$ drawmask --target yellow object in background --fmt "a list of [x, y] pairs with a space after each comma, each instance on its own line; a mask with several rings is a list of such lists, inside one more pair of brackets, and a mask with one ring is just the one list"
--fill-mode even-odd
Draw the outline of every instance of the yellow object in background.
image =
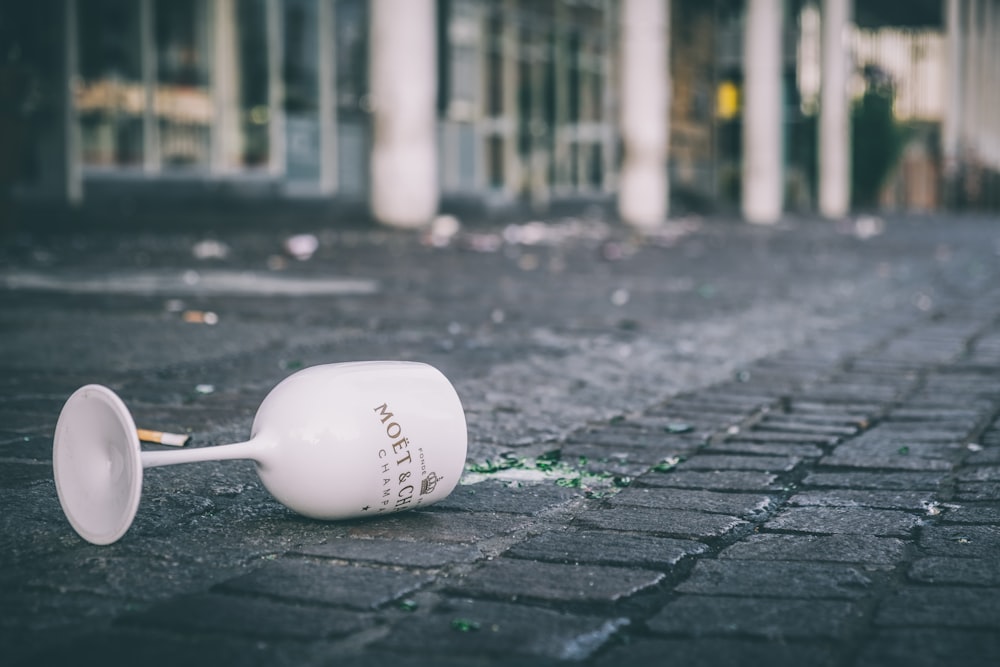
[[740, 107], [740, 94], [738, 86], [733, 81], [722, 81], [718, 87], [716, 97], [716, 114], [718, 118], [725, 120], [729, 120], [735, 117], [739, 113]]

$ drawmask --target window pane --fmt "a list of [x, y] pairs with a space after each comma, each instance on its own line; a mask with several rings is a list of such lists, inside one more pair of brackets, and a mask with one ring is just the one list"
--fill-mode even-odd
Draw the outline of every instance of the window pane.
[[489, 15], [486, 36], [487, 43], [486, 52], [486, 74], [487, 82], [485, 111], [488, 116], [495, 117], [503, 115], [504, 55], [504, 18], [498, 8], [494, 7]]
[[210, 158], [210, 132], [215, 110], [210, 89], [210, 55], [209, 51], [207, 3], [203, 0], [160, 0], [156, 2], [155, 21], [157, 77], [156, 96], [156, 112], [159, 122], [161, 158], [163, 166], [207, 166]]
[[139, 4], [130, 0], [81, 0], [78, 15], [80, 81], [75, 90], [75, 101], [79, 116], [82, 160], [86, 166], [139, 166], [142, 162], [142, 118], [145, 107], [145, 98], [141, 78]]
[[504, 152], [504, 137], [494, 135], [488, 138], [487, 145], [488, 182], [491, 188], [499, 188], [503, 187], [505, 183], [504, 162], [505, 157]]
[[340, 114], [357, 115], [365, 111], [368, 75], [367, 50], [368, 46], [366, 27], [367, 20], [365, 3], [361, 0], [337, 0], [335, 21], [336, 77], [337, 103]]
[[318, 10], [316, 0], [284, 0], [284, 70], [286, 123], [286, 177], [292, 181], [318, 182], [320, 175], [320, 145], [318, 57], [319, 53]]
[[335, 7], [336, 94], [337, 116], [336, 144], [338, 183], [339, 193], [350, 196], [359, 196], [367, 191], [370, 142], [370, 126], [368, 89], [367, 26], [367, 0], [337, 0]]
[[236, 4], [240, 80], [239, 85], [240, 115], [240, 126], [242, 134], [242, 144], [241, 157], [243, 165], [250, 167], [268, 165], [270, 152], [269, 137], [270, 112], [266, 12], [265, 0], [239, 0]]

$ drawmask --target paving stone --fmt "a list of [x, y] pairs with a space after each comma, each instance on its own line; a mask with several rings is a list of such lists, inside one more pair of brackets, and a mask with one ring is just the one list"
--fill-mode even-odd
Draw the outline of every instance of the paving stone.
[[526, 518], [508, 514], [478, 513], [470, 513], [447, 511], [436, 511], [431, 509], [415, 512], [404, 512], [388, 517], [383, 517], [376, 521], [364, 521], [348, 524], [348, 534], [353, 537], [362, 538], [376, 538], [405, 540], [422, 540], [432, 535], [435, 541], [449, 543], [455, 542], [465, 544], [478, 542], [492, 537], [512, 533], [526, 524]]
[[410, 618], [392, 628], [388, 637], [377, 641], [374, 646], [385, 644], [394, 650], [413, 651], [419, 655], [436, 656], [429, 663], [427, 658], [420, 664], [436, 664], [438, 655], [493, 656], [492, 664], [497, 664], [497, 658], [509, 656], [515, 658], [509, 664], [536, 664], [532, 661], [525, 662], [526, 658], [548, 658], [563, 661], [578, 661], [589, 657], [621, 629], [629, 624], [623, 617], [600, 617], [567, 614], [535, 607], [480, 600], [450, 600], [426, 616]]
[[964, 525], [962, 526], [929, 526], [922, 529], [918, 544], [924, 554], [930, 556], [949, 556], [967, 558], [994, 558], [1000, 549], [1000, 526], [992, 525]]
[[907, 537], [920, 522], [919, 517], [900, 511], [873, 509], [862, 507], [796, 507], [785, 509], [767, 521], [765, 527], [770, 530], [779, 530], [819, 534], [841, 534]]
[[[684, 406], [696, 410], [737, 410], [748, 415], [766, 406], [774, 404], [777, 398], [769, 395], [761, 396], [745, 393], [727, 391], [726, 385], [716, 385], [716, 386], [696, 393], [671, 399], [665, 408]], [[730, 390], [733, 385], [727, 386]]]
[[1000, 447], [994, 446], [974, 452], [967, 456], [964, 462], [967, 465], [992, 465], [1000, 464]]
[[468, 573], [450, 577], [445, 583], [446, 589], [461, 596], [501, 598], [507, 600], [529, 599], [556, 602], [613, 602], [630, 596], [658, 583], [665, 575], [651, 570], [584, 564], [568, 564], [542, 563], [515, 559], [501, 558], [484, 564]]
[[793, 435], [816, 435], [841, 438], [853, 436], [858, 433], [859, 427], [855, 425], [843, 425], [839, 423], [811, 423], [804, 420], [784, 420], [766, 419], [756, 425], [754, 431], [762, 433], [785, 433]]
[[689, 579], [677, 586], [675, 590], [685, 593], [708, 595], [729, 595], [747, 597], [789, 597], [811, 599], [859, 599], [869, 594], [873, 585], [872, 579], [858, 568], [845, 564], [797, 562], [793, 561], [758, 561], [734, 560], [702, 560], [697, 563]]
[[909, 443], [951, 443], [964, 442], [973, 434], [975, 425], [965, 424], [935, 424], [933, 429], [925, 423], [917, 422], [896, 422], [887, 424], [882, 424], [868, 433], [891, 440], [902, 441]]
[[4, 467], [4, 474], [1, 482], [4, 489], [21, 489], [40, 484], [47, 485], [52, 481], [53, 473], [51, 463], [45, 462], [34, 463], [36, 462], [24, 463], [6, 461], [2, 463]]
[[689, 431], [676, 429], [680, 425], [692, 426], [693, 430], [718, 429], [720, 420], [716, 415], [711, 419], [707, 419], [705, 414], [671, 412], [673, 413], [666, 414], [649, 413], [641, 415], [631, 415], [613, 424], [614, 428], [629, 429], [638, 429], [642, 431], [662, 434], [687, 435]]
[[788, 414], [801, 418], [807, 417], [812, 418], [823, 416], [848, 421], [859, 421], [867, 423], [871, 420], [872, 416], [883, 411], [880, 406], [862, 402], [842, 403], [834, 404], [812, 400], [801, 396], [793, 396], [789, 402], [787, 410]]
[[752, 639], [706, 638], [685, 639], [636, 639], [624, 645], [615, 647], [600, 657], [594, 664], [600, 667], [620, 667], [624, 665], [658, 665], [668, 663], [690, 667], [717, 667], [721, 665], [744, 665], [748, 667], [830, 667], [841, 664], [839, 651], [832, 646], [811, 644], [807, 645], [778, 642], [763, 642]]
[[696, 636], [721, 636], [728, 635], [761, 637], [770, 641], [819, 638], [839, 639], [848, 636], [863, 617], [863, 610], [854, 602], [835, 600], [808, 600], [777, 598], [758, 599], [739, 597], [683, 595], [669, 604], [646, 622], [651, 632], [659, 634]]
[[83, 637], [68, 637], [50, 636], [47, 646], [23, 661], [14, 661], [14, 665], [47, 665], [78, 664], [94, 656], [99, 656], [100, 662], [104, 666], [146, 665], [153, 667], [167, 667], [173, 665], [209, 665], [220, 667], [272, 667], [279, 664], [297, 665], [308, 664], [314, 659], [308, 647], [299, 642], [274, 642], [214, 636], [164, 634], [158, 631], [134, 629], [95, 632]]
[[582, 493], [578, 490], [558, 486], [554, 482], [517, 485], [494, 480], [488, 480], [475, 484], [460, 484], [448, 497], [434, 504], [435, 510], [451, 509], [470, 512], [501, 512], [522, 514], [532, 516], [573, 499], [582, 497]]
[[[86, 545], [77, 550], [48, 556], [39, 556], [34, 559], [39, 571], [35, 574], [21, 579], [18, 583], [40, 590], [57, 590], [63, 595], [76, 594], [96, 594], [110, 599], [123, 598], [146, 602], [160, 599], [164, 596], [183, 592], [183, 587], [178, 585], [178, 573], [191, 565], [174, 557], [153, 557], [140, 553], [126, 553], [121, 549], [105, 555], [90, 545]], [[223, 576], [235, 570], [213, 560], [213, 565], [222, 566], [215, 576]]]
[[763, 407], [773, 406], [787, 391], [787, 387], [777, 386], [768, 386], [763, 383], [759, 383], [748, 381], [749, 376], [740, 371], [737, 371], [735, 380], [719, 384], [696, 393], [697, 398], [713, 401], [728, 402], [735, 404], [755, 405]]
[[397, 570], [287, 559], [272, 562], [254, 571], [223, 583], [220, 587], [222, 591], [249, 594], [266, 595], [279, 599], [326, 604], [364, 610], [376, 608], [418, 589], [434, 579], [429, 575]]
[[777, 475], [755, 471], [687, 471], [674, 470], [666, 473], [652, 472], [643, 475], [636, 480], [639, 484], [652, 487], [686, 488], [733, 491], [779, 491], [783, 488], [776, 483]]
[[774, 507], [774, 499], [770, 496], [761, 494], [727, 493], [692, 489], [659, 488], [645, 487], [628, 487], [605, 501], [610, 507], [627, 506], [667, 509], [680, 509], [731, 515], [750, 520], [761, 515]]
[[857, 667], [940, 667], [944, 665], [961, 665], [969, 667], [992, 667], [1000, 663], [1000, 633], [990, 630], [981, 631], [933, 627], [924, 627], [916, 629], [883, 629], [871, 636], [861, 651], [855, 663]]
[[58, 402], [52, 404], [50, 408], [40, 411], [26, 411], [14, 408], [11, 404], [4, 403], [0, 412], [0, 418], [4, 433], [37, 438], [44, 434], [50, 436], [54, 432], [61, 405], [70, 394], [72, 389], [67, 387], [65, 393]]
[[916, 422], [952, 422], [973, 425], [981, 419], [982, 413], [976, 410], [935, 408], [931, 407], [923, 408], [909, 407], [905, 406], [891, 410], [886, 417], [887, 422], [911, 423]]
[[824, 455], [825, 451], [818, 446], [810, 445], [783, 443], [764, 443], [744, 442], [737, 439], [711, 443], [711, 449], [713, 453], [731, 453], [761, 455], [774, 455], [804, 458], [818, 458]]
[[959, 482], [1000, 482], [1000, 466], [985, 466], [980, 466], [966, 467], [958, 473], [957, 478]]
[[756, 412], [759, 406], [757, 402], [735, 404], [725, 403], [706, 402], [695, 399], [676, 398], [664, 405], [650, 407], [643, 412], [648, 416], [681, 421], [696, 420], [704, 425], [740, 423]]
[[884, 404], [890, 402], [898, 396], [899, 391], [896, 387], [871, 385], [836, 385], [831, 384], [809, 389], [802, 393], [805, 401], [818, 401], [826, 403], [856, 404], [860, 401], [875, 404]]
[[796, 387], [805, 383], [813, 383], [820, 377], [827, 374], [829, 369], [825, 368], [821, 371], [814, 369], [807, 369], [799, 367], [780, 367], [758, 364], [748, 370], [750, 380], [756, 385], [783, 389], [787, 391], [793, 391]]
[[935, 497], [934, 491], [881, 491], [862, 489], [837, 489], [839, 490], [807, 491], [797, 493], [788, 499], [788, 504], [795, 506], [857, 507], [910, 510], [926, 510]]
[[[912, 376], [925, 366], [921, 363], [875, 356], [871, 356], [871, 353], [867, 353], [862, 356], [852, 360], [850, 365], [853, 370], [860, 372], [882, 374], [905, 375]], [[906, 322], [905, 326], [911, 326], [912, 322]]]
[[738, 440], [742, 442], [756, 442], [770, 444], [782, 443], [795, 444], [811, 444], [823, 446], [834, 445], [840, 440], [840, 436], [835, 436], [812, 433], [789, 433], [769, 431], [742, 430], [727, 439]]
[[958, 482], [954, 500], [962, 502], [1000, 501], [1000, 482]]
[[584, 527], [614, 530], [639, 532], [695, 539], [702, 539], [719, 537], [748, 524], [743, 520], [727, 515], [685, 510], [664, 509], [641, 507], [614, 507], [607, 509], [592, 510], [580, 513], [574, 520], [574, 524]]
[[517, 558], [565, 563], [584, 563], [641, 567], [662, 570], [670, 569], [683, 559], [707, 551], [706, 545], [695, 541], [644, 535], [640, 537], [612, 531], [582, 531], [566, 530], [546, 532], [515, 545], [505, 554]]
[[433, 568], [455, 563], [471, 563], [483, 557], [481, 551], [473, 546], [453, 544], [438, 544], [425, 541], [417, 542], [396, 540], [335, 538], [324, 543], [300, 546], [294, 549], [290, 553], [299, 555], [409, 567]]
[[[522, 664], [530, 664], [534, 667], [565, 667], [566, 663], [556, 658], [546, 658], [536, 655], [530, 656], [512, 651], [508, 654], [488, 653], [484, 651], [478, 654], [459, 652], [450, 653], [443, 649], [408, 649], [402, 653], [393, 650], [393, 637], [390, 636], [362, 647], [338, 648], [335, 659], [329, 658], [331, 652], [329, 648], [314, 663], [322, 666], [351, 667], [384, 667], [389, 664], [395, 667], [427, 667], [428, 661], [432, 656], [434, 667], [517, 667]], [[474, 635], [468, 640], [453, 638], [456, 643], [474, 640], [478, 632], [461, 633], [462, 638], [469, 634]], [[349, 653], [351, 649], [362, 652]]]
[[789, 560], [815, 562], [836, 562], [891, 566], [902, 561], [907, 542], [894, 538], [865, 535], [797, 535], [762, 533], [752, 535], [724, 549], [719, 555], [719, 559], [768, 560]]
[[940, 523], [969, 524], [1000, 524], [1000, 506], [995, 505], [983, 506], [963, 505], [959, 506], [951, 505], [942, 507], [943, 511], [939, 518]]
[[929, 396], [924, 392], [906, 401], [905, 407], [914, 410], [923, 410], [934, 411], [938, 410], [947, 411], [959, 410], [964, 411], [971, 411], [982, 416], [992, 413], [993, 407], [992, 401], [988, 399], [971, 397], [962, 394], [965, 392], [956, 392], [954, 396], [948, 396], [941, 394], [934, 396]]
[[964, 397], [991, 397], [996, 388], [992, 378], [979, 372], [956, 373], [957, 368], [949, 368], [944, 374], [930, 374], [926, 379], [922, 389], [923, 393], [933, 396], [938, 393], [955, 398]]
[[261, 598], [204, 593], [175, 598], [155, 605], [143, 612], [123, 617], [120, 622], [132, 626], [182, 633], [205, 633], [271, 639], [319, 639], [350, 634], [372, 624], [370, 619], [354, 611], [299, 605]]
[[[794, 428], [800, 428], [805, 431], [815, 428], [835, 428], [849, 430], [854, 433], [861, 429], [867, 428], [870, 422], [866, 414], [854, 415], [834, 412], [830, 413], [819, 412], [815, 413], [798, 411], [770, 413], [761, 420], [759, 426], [763, 428], [781, 427]], [[850, 435], [849, 432], [842, 435]]]
[[661, 418], [669, 419], [669, 428], [664, 432], [671, 432], [678, 445], [704, 443], [706, 439], [731, 427], [737, 426], [746, 420], [748, 416], [741, 414], [705, 413], [673, 412]]
[[51, 468], [53, 437], [54, 428], [43, 435], [18, 435], [15, 439], [0, 446], [0, 456], [7, 458], [9, 462], [13, 464], [37, 466], [41, 471], [48, 467], [51, 478]]
[[894, 419], [890, 415], [881, 421], [872, 429], [868, 433], [892, 437], [913, 438], [924, 441], [960, 439], [964, 438], [975, 429], [979, 422], [979, 419], [943, 419], [934, 421], [918, 420], [906, 420]]
[[911, 580], [928, 583], [951, 584], [963, 584], [973, 586], [989, 586], [1000, 587], [1000, 572], [996, 565], [996, 559], [932, 557], [917, 560], [911, 566], [908, 574]]
[[40, 590], [25, 586], [13, 586], [4, 582], [3, 603], [0, 607], [0, 644], [3, 648], [5, 665], [10, 663], [30, 665], [43, 664], [59, 664], [28, 660], [21, 662], [23, 658], [57, 644], [104, 629], [110, 621], [138, 603], [129, 603], [121, 599], [92, 594], [83, 594], [70, 591], [53, 595], [52, 591]]
[[564, 443], [562, 447], [563, 457], [571, 461], [587, 460], [583, 468], [595, 472], [613, 472], [617, 467], [628, 471], [633, 475], [643, 472], [666, 458], [685, 454], [690, 450], [673, 450], [667, 451], [651, 448], [630, 448], [578, 443]]
[[929, 472], [884, 472], [858, 471], [849, 473], [837, 472], [815, 472], [807, 474], [802, 483], [805, 486], [863, 489], [888, 490], [938, 490], [946, 478], [946, 474]]
[[1000, 588], [979, 587], [975, 588], [944, 586], [927, 587], [905, 587], [881, 602], [874, 621], [879, 625], [900, 627], [913, 626], [926, 626], [934, 628], [952, 627], [978, 628], [1000, 630], [1000, 607], [997, 603]]
[[566, 442], [632, 448], [647, 448], [656, 450], [687, 449], [692, 445], [690, 438], [685, 438], [663, 432], [645, 432], [637, 429], [609, 427], [598, 429], [591, 429], [574, 432], [566, 437]]
[[948, 471], [953, 467], [953, 463], [947, 459], [955, 450], [946, 446], [920, 446], [919, 444], [883, 443], [879, 452], [869, 444], [858, 444], [851, 442], [837, 448], [834, 453], [821, 459], [820, 465], [832, 467], [844, 467], [864, 469], [891, 469], [915, 471]]
[[771, 472], [786, 472], [794, 468], [800, 460], [796, 457], [790, 456], [745, 456], [714, 454], [710, 448], [680, 463], [677, 467], [677, 471], [694, 470], [749, 470]]

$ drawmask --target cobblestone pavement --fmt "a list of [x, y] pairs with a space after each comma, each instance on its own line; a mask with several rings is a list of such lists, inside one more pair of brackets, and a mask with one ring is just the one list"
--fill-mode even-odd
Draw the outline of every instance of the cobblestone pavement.
[[[0, 637], [5, 664], [55, 664], [87, 657], [107, 664], [416, 665], [588, 664], [893, 665], [1000, 665], [1000, 220], [983, 218], [864, 218], [838, 225], [798, 219], [767, 230], [724, 220], [681, 220], [643, 241], [593, 219], [478, 228], [435, 239], [350, 226], [316, 233], [320, 247], [307, 262], [289, 258], [283, 234], [259, 224], [218, 234], [100, 232], [13, 239], [0, 249], [0, 600]], [[51, 437], [62, 402], [79, 385], [99, 381], [120, 393], [141, 426], [191, 432], [194, 447], [246, 439], [256, 407], [273, 385], [298, 367], [374, 357], [432, 362], [454, 382], [468, 414], [470, 445], [466, 477], [449, 499], [425, 509], [367, 521], [328, 523], [300, 518], [274, 501], [259, 483], [252, 463], [237, 460], [147, 470], [137, 521], [121, 541], [101, 548], [78, 539], [60, 511], [51, 473]]]

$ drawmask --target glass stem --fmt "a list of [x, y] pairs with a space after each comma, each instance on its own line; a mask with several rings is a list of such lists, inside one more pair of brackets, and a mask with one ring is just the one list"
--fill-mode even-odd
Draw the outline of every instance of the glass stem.
[[241, 459], [250, 459], [259, 462], [263, 451], [271, 444], [258, 436], [244, 442], [216, 446], [187, 449], [156, 451], [142, 451], [140, 455], [143, 468], [147, 468], [184, 463]]

